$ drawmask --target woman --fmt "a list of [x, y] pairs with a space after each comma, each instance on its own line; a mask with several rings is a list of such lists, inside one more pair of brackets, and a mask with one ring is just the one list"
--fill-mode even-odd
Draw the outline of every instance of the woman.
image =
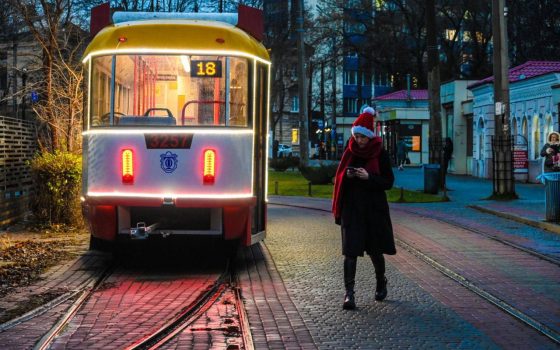
[[385, 262], [383, 254], [396, 255], [391, 219], [385, 192], [392, 187], [394, 180], [390, 158], [387, 152], [383, 149], [381, 139], [374, 136], [374, 113], [363, 112], [354, 122], [348, 148], [344, 152], [336, 174], [332, 208], [336, 224], [341, 225], [342, 239], [342, 252], [344, 256], [344, 282], [346, 291], [343, 305], [343, 309], [355, 309], [354, 289], [357, 257], [363, 256], [364, 250], [369, 255], [374, 265], [377, 284], [376, 283], [375, 300], [382, 301], [387, 295], [387, 280], [385, 276]]
[[560, 133], [552, 131], [548, 136], [547, 142], [543, 147], [540, 153], [542, 157], [545, 157], [544, 172], [551, 172], [560, 171], [559, 157], [560, 149]]

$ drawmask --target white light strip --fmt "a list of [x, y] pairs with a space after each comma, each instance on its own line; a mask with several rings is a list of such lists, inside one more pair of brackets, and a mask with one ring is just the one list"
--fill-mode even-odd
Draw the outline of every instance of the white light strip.
[[82, 136], [93, 135], [133, 135], [150, 133], [151, 134], [202, 134], [213, 135], [211, 134], [220, 135], [250, 135], [254, 133], [254, 130], [247, 129], [239, 130], [234, 130], [218, 129], [214, 130], [193, 128], [188, 129], [180, 128], [173, 129], [165, 128], [167, 129], [146, 128], [144, 129], [101, 129], [93, 129], [82, 132]]
[[[258, 88], [256, 84], [257, 66], [257, 62], [253, 60], [253, 86], [252, 93], [253, 97], [252, 106], [253, 106], [252, 110], [253, 130], [256, 134], [256, 127], [257, 123], [256, 116], [256, 108], [257, 110], [256, 101], [256, 94]], [[259, 166], [259, 164], [255, 164], [255, 138], [259, 139], [257, 134], [257, 137], [253, 136], [252, 139], [252, 152], [251, 161], [252, 159], [251, 166], [251, 190], [254, 194], [255, 182], [255, 170], [256, 172], [255, 166]]]
[[[87, 109], [88, 112], [87, 117], [87, 129], [89, 129], [90, 128], [91, 112], [92, 107], [91, 102], [91, 93], [88, 93], [87, 98], [88, 102]], [[85, 86], [91, 87], [92, 75], [92, 61], [90, 61], [88, 65], [89, 66], [88, 73], [88, 78], [87, 85]], [[90, 87], [89, 89], [88, 87], [88, 91], [91, 91]]]
[[92, 191], [87, 193], [87, 196], [92, 197], [111, 197], [134, 198], [155, 198], [192, 199], [236, 199], [251, 198], [253, 194], [249, 193], [211, 194], [166, 194], [158, 193], [160, 194], [148, 193], [137, 193], [121, 192], [117, 191], [113, 192], [98, 192]]
[[99, 56], [117, 54], [121, 55], [124, 54], [151, 54], [182, 55], [200, 55], [223, 56], [236, 56], [245, 57], [256, 60], [270, 66], [271, 62], [254, 55], [241, 51], [213, 50], [191, 50], [169, 49], [136, 48], [138, 49], [117, 49], [93, 51], [86, 56], [82, 61], [84, 64], [94, 56]]
[[266, 146], [265, 151], [266, 149], [265, 166], [265, 202], [268, 202], [268, 184], [269, 180], [268, 177], [269, 169], [268, 154], [270, 145], [269, 141], [270, 127], [269, 122], [270, 124], [270, 91], [271, 91], [270, 87], [271, 81], [270, 83], [271, 74], [270, 65], [267, 69], [267, 73], [268, 79], [267, 83], [267, 87], [266, 116], [267, 120], [266, 121]]

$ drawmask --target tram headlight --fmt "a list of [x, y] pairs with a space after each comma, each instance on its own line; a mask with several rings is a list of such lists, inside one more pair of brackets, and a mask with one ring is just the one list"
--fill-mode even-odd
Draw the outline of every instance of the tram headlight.
[[132, 184], [134, 180], [133, 165], [133, 153], [131, 149], [124, 149], [122, 152], [122, 182], [125, 184]]
[[213, 149], [208, 149], [204, 151], [204, 156], [203, 179], [203, 183], [206, 184], [213, 184], [215, 181], [215, 167], [216, 153]]

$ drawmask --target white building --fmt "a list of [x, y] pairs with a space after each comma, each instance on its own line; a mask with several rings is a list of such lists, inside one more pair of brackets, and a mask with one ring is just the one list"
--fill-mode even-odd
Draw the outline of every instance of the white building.
[[[536, 182], [536, 177], [541, 171], [541, 163], [540, 150], [546, 142], [547, 135], [554, 130], [558, 131], [558, 117], [560, 101], [560, 61], [530, 61], [509, 70], [510, 92], [510, 123], [512, 134], [518, 144], [527, 143], [528, 165], [528, 170], [525, 175], [516, 175], [516, 179]], [[488, 77], [469, 86], [473, 96], [472, 112], [473, 116], [473, 151], [472, 172], [473, 176], [491, 178], [492, 174], [492, 149], [491, 140], [494, 133], [494, 112], [493, 77]]]

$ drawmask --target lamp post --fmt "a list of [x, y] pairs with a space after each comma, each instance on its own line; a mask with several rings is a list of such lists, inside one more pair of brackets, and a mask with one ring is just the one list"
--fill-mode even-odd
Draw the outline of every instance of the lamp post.
[[21, 103], [22, 107], [22, 120], [25, 120], [26, 112], [26, 104], [25, 106], [26, 100], [26, 83], [28, 75], [27, 74], [27, 68], [23, 68], [22, 71], [21, 77], [22, 81], [22, 92], [23, 90]]

